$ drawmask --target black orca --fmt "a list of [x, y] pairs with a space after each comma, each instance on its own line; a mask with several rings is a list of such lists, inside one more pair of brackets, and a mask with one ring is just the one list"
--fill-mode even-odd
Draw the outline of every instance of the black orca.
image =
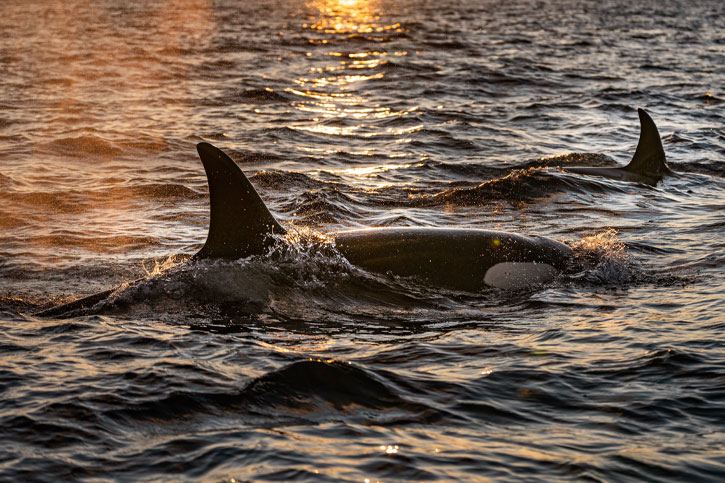
[[[436, 286], [473, 291], [489, 286], [505, 289], [517, 289], [552, 280], [565, 266], [572, 252], [567, 245], [542, 237], [471, 228], [373, 228], [344, 231], [332, 234], [336, 249], [352, 264], [371, 272], [416, 277]], [[210, 221], [207, 241], [192, 260], [215, 259], [234, 260], [267, 253], [279, 238], [274, 235], [286, 235], [286, 230], [274, 218], [248, 179], [234, 161], [221, 150], [203, 141], [196, 146], [207, 176], [210, 196]], [[116, 289], [111, 289], [40, 312], [38, 316], [60, 316], [88, 309], [112, 295]]]
[[642, 109], [638, 109], [641, 128], [639, 140], [635, 153], [629, 164], [623, 167], [564, 167], [564, 171], [580, 174], [599, 176], [622, 181], [643, 183], [653, 185], [658, 183], [664, 176], [673, 173], [666, 164], [665, 154], [657, 127], [649, 115]]

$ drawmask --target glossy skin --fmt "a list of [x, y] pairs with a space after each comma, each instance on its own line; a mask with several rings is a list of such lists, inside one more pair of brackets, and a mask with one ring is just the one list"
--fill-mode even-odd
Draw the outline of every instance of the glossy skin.
[[571, 249], [564, 244], [541, 237], [475, 229], [429, 228], [373, 228], [335, 233], [336, 248], [352, 263], [370, 272], [418, 277], [433, 285], [470, 291], [476, 291], [487, 286], [484, 279], [489, 269], [499, 264], [508, 262], [546, 264], [561, 271], [571, 254]]

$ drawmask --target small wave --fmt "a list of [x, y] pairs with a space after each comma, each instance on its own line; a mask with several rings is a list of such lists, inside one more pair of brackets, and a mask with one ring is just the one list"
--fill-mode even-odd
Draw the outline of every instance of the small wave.
[[123, 147], [125, 151], [138, 151], [142, 153], [161, 153], [169, 148], [169, 142], [161, 137], [148, 135], [141, 133], [137, 133], [131, 138], [123, 140], [115, 144]]
[[134, 186], [118, 186], [107, 189], [89, 190], [69, 190], [45, 192], [6, 192], [1, 196], [12, 202], [14, 212], [30, 208], [32, 216], [39, 216], [42, 211], [56, 215], [84, 213], [99, 206], [110, 205], [116, 206], [118, 200], [132, 200], [136, 202], [142, 199], [154, 201], [174, 199], [187, 200], [203, 199], [207, 196], [181, 184], [171, 183], [147, 183]]
[[695, 173], [718, 178], [725, 178], [725, 167], [724, 165], [711, 162], [692, 162], [682, 163], [674, 161], [668, 161], [668, 165], [677, 173]]
[[318, 180], [308, 175], [301, 173], [289, 171], [271, 170], [265, 170], [255, 174], [250, 178], [256, 186], [277, 190], [304, 189], [310, 190], [323, 188], [332, 184], [331, 183]]
[[704, 94], [698, 94], [693, 96], [694, 100], [702, 102], [710, 106], [716, 106], [720, 105], [725, 101], [719, 96], [714, 95], [710, 93], [706, 93]]
[[260, 89], [250, 89], [237, 92], [233, 97], [238, 100], [256, 101], [285, 103], [290, 100], [284, 95], [277, 92], [270, 88], [262, 88]]
[[470, 44], [455, 40], [430, 40], [423, 42], [423, 44], [432, 48], [444, 50], [451, 50], [458, 51], [457, 54], [460, 54], [461, 51], [472, 50]]
[[525, 164], [522, 168], [547, 167], [591, 166], [594, 167], [618, 167], [617, 163], [611, 158], [605, 155], [593, 153], [579, 153], [573, 152], [570, 153], [533, 160]]
[[[430, 79], [436, 78], [431, 75], [431, 67], [429, 63], [421, 62], [417, 62], [411, 58], [399, 58], [395, 60], [389, 60], [385, 65], [385, 69], [399, 75], [408, 72], [412, 74], [418, 74], [422, 76], [430, 75]], [[420, 79], [417, 75], [416, 78]]]
[[228, 92], [214, 97], [210, 97], [202, 101], [204, 105], [210, 107], [226, 107], [237, 104], [244, 103], [280, 103], [285, 104], [290, 101], [286, 96], [270, 88], [257, 88], [255, 89], [249, 89], [238, 91]]
[[72, 78], [66, 77], [53, 77], [42, 80], [42, 84], [50, 88], [69, 88], [75, 85], [78, 82]]
[[[241, 149], [234, 143], [226, 145], [220, 143], [219, 146], [222, 149], [238, 164], [252, 164], [256, 163], [273, 164], [289, 161], [287, 157], [268, 152], [262, 152], [257, 150], [253, 151]], [[229, 143], [229, 139], [225, 133], [221, 132], [208, 132], [202, 138], [220, 141], [225, 143]], [[188, 139], [189, 142], [198, 142], [197, 136], [190, 136]]]
[[[172, 423], [211, 414], [218, 415], [223, 411], [260, 419], [271, 418], [278, 422], [283, 418], [290, 418], [291, 423], [297, 422], [302, 415], [310, 417], [314, 412], [326, 419], [330, 417], [329, 409], [344, 413], [366, 408], [391, 412], [396, 411], [415, 412], [426, 411], [427, 407], [406, 401], [388, 386], [363, 369], [342, 361], [309, 359], [295, 362], [254, 379], [241, 390], [228, 388], [224, 391], [186, 391], [172, 390], [166, 396], [149, 401], [106, 410], [103, 417], [135, 425], [148, 421]], [[105, 406], [116, 406], [110, 401], [105, 401]], [[378, 419], [385, 414], [377, 414]], [[190, 370], [199, 371], [192, 366]]]
[[148, 236], [114, 235], [100, 233], [79, 235], [69, 232], [58, 233], [60, 234], [48, 235], [39, 235], [25, 238], [24, 242], [26, 246], [47, 248], [54, 247], [75, 248], [89, 251], [95, 253], [125, 253], [131, 250], [142, 249], [146, 249], [159, 243], [159, 239]]
[[299, 218], [302, 224], [306, 226], [318, 226], [324, 224], [333, 224], [360, 218], [360, 215], [348, 208], [354, 204], [352, 199], [344, 194], [338, 188], [334, 187], [320, 190], [307, 191], [303, 193], [292, 203], [285, 206], [285, 211], [291, 211], [294, 216]]
[[[26, 226], [30, 224], [24, 217], [20, 216], [14, 216], [6, 212], [0, 219], [0, 229], [7, 230], [11, 230]], [[4, 236], [0, 236], [0, 239], [4, 238]]]
[[81, 136], [62, 138], [46, 143], [43, 148], [53, 153], [68, 155], [72, 156], [80, 154], [113, 157], [119, 156], [123, 151], [112, 143], [94, 135], [86, 135]]
[[293, 363], [283, 368], [260, 377], [248, 385], [243, 392], [244, 397], [251, 403], [266, 410], [283, 407], [297, 410], [304, 409], [308, 411], [321, 409], [320, 404], [328, 405], [341, 412], [356, 407], [392, 410], [398, 408], [409, 408], [413, 405], [405, 401], [390, 388], [362, 369], [348, 363], [334, 360], [326, 361], [310, 359]]
[[[215, 37], [208, 47], [208, 49], [205, 53], [209, 55], [227, 54], [230, 53], [237, 54], [240, 52], [266, 52], [268, 49], [267, 43], [253, 42], [248, 42], [241, 38], [222, 36], [220, 37]], [[208, 66], [212, 67], [217, 63], [213, 62], [204, 63], [204, 67]]]
[[410, 205], [424, 207], [440, 205], [471, 206], [478, 206], [493, 202], [516, 202], [529, 201], [550, 193], [554, 193], [561, 190], [564, 186], [560, 180], [536, 169], [531, 168], [524, 170], [515, 170], [506, 176], [488, 181], [471, 188], [453, 188], [431, 195], [422, 195], [411, 198]]
[[199, 65], [198, 70], [205, 73], [210, 77], [215, 77], [219, 75], [224, 71], [235, 70], [239, 67], [239, 63], [237, 61], [233, 61], [220, 58], [215, 59], [217, 60], [209, 60], [204, 62]]
[[[109, 190], [108, 194], [115, 197], [131, 196], [141, 198], [152, 200], [169, 199], [186, 199], [190, 200], [206, 198], [207, 194], [198, 192], [186, 186], [175, 183], [153, 183], [149, 184], [145, 184], [128, 188], [117, 188]], [[103, 193], [94, 193], [95, 196], [103, 196]]]
[[37, 212], [39, 209], [47, 212], [59, 214], [60, 213], [81, 213], [87, 210], [93, 201], [79, 192], [65, 191], [59, 191], [55, 192], [11, 192], [5, 193], [4, 197], [11, 201], [14, 206], [14, 210], [20, 211], [29, 208], [31, 214]]
[[[3, 356], [20, 353], [31, 352], [33, 349], [9, 342], [0, 342], [0, 354]], [[0, 378], [3, 380], [0, 383], [0, 394], [4, 393], [10, 386], [14, 385], [13, 383], [20, 381], [23, 378], [15, 376], [7, 375], [0, 371]], [[4, 300], [1, 296], [0, 299], [0, 304], [3, 304]], [[2, 311], [0, 311], [0, 317], [4, 315]]]
[[[421, 207], [443, 205], [466, 206], [478, 206], [498, 202], [507, 202], [512, 203], [527, 202], [566, 191], [567, 192], [585, 194], [611, 192], [619, 193], [625, 190], [619, 184], [603, 178], [591, 177], [584, 177], [564, 172], [548, 170], [548, 160], [528, 162], [524, 168], [512, 170], [508, 175], [490, 180], [473, 187], [453, 187], [437, 193], [418, 195], [412, 194], [408, 200], [403, 201], [399, 204]], [[574, 156], [574, 159], [592, 159], [588, 157]], [[564, 159], [569, 160], [570, 156], [565, 154]]]
[[644, 378], [655, 378], [660, 383], [663, 379], [682, 378], [692, 378], [707, 379], [718, 376], [714, 373], [701, 371], [703, 367], [712, 366], [709, 362], [693, 351], [685, 351], [681, 349], [665, 348], [658, 348], [640, 357], [616, 362], [603, 367], [592, 368], [586, 372], [592, 375], [604, 375], [624, 381], [631, 380], [640, 380]]
[[96, 432], [82, 428], [76, 422], [58, 423], [53, 423], [40, 420], [24, 415], [20, 415], [3, 420], [4, 434], [6, 438], [11, 438], [16, 441], [32, 441], [33, 445], [50, 450], [57, 449], [73, 445], [78, 445], [98, 442], [102, 436]]

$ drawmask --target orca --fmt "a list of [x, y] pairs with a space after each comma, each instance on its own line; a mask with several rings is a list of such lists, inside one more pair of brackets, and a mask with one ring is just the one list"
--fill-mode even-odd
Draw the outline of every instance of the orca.
[[[471, 228], [453, 228], [385, 227], [343, 231], [331, 234], [336, 249], [352, 264], [374, 273], [390, 273], [400, 276], [416, 276], [434, 285], [475, 291], [487, 285], [502, 288], [516, 288], [550, 280], [562, 267], [571, 250], [565, 245], [545, 238]], [[196, 255], [195, 259], [216, 258], [232, 260], [266, 253], [275, 241], [274, 235], [284, 235], [286, 231], [271, 214], [250, 182], [234, 161], [221, 150], [204, 141], [196, 146], [206, 172], [210, 190], [210, 223], [206, 243]]]
[[[432, 284], [457, 289], [476, 290], [488, 285], [500, 288], [517, 288], [550, 280], [563, 268], [571, 250], [564, 244], [540, 237], [471, 228], [455, 228], [385, 227], [343, 231], [331, 234], [336, 249], [352, 264], [371, 272], [410, 277], [418, 277]], [[236, 259], [266, 253], [275, 240], [271, 235], [283, 235], [287, 232], [274, 218], [240, 168], [222, 151], [208, 143], [199, 143], [197, 148], [208, 178], [210, 193], [210, 228], [205, 245], [196, 255], [196, 259], [211, 258]]]
[[[476, 292], [486, 287], [505, 289], [519, 289], [552, 280], [566, 265], [573, 252], [567, 245], [544, 237], [473, 228], [457, 228], [383, 227], [341, 231], [330, 235], [337, 251], [352, 264], [370, 272], [417, 278], [434, 286]], [[233, 260], [266, 254], [288, 232], [272, 215], [251, 183], [234, 161], [221, 150], [204, 141], [196, 146], [206, 173], [210, 196], [210, 221], [206, 242], [191, 260], [218, 259]], [[89, 309], [113, 294], [114, 288], [39, 312], [37, 316], [61, 316]]]
[[563, 167], [563, 171], [579, 174], [599, 176], [621, 181], [641, 183], [655, 185], [666, 175], [673, 174], [666, 162], [665, 154], [657, 127], [651, 117], [642, 109], [638, 109], [638, 113], [641, 127], [639, 141], [634, 155], [629, 163], [623, 167]]

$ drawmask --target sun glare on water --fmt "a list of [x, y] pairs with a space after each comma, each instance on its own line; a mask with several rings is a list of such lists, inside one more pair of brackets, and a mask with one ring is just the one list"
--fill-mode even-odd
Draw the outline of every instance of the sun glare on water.
[[364, 3], [364, 0], [337, 0], [337, 4], [341, 7], [353, 7], [358, 5], [359, 4]]
[[[293, 96], [291, 104], [298, 112], [305, 114], [306, 119], [298, 118], [288, 124], [287, 129], [326, 137], [330, 142], [324, 154], [334, 155], [341, 152], [376, 157], [381, 154], [396, 158], [407, 155], [405, 147], [412, 133], [422, 128], [419, 122], [395, 122], [413, 116], [420, 107], [416, 100], [410, 100], [406, 106], [388, 104], [386, 100], [377, 98], [375, 84], [387, 78], [394, 58], [409, 55], [405, 50], [380, 48], [370, 49], [371, 45], [386, 45], [386, 41], [403, 31], [402, 25], [395, 19], [388, 18], [380, 2], [364, 0], [325, 0], [306, 3], [307, 14], [300, 27], [309, 32], [309, 49], [304, 55], [309, 60], [293, 81], [296, 85], [284, 90]], [[381, 136], [394, 139], [401, 152], [379, 152], [370, 148], [369, 139]], [[386, 171], [387, 165], [366, 165], [363, 169], [367, 172]], [[364, 39], [359, 50], [350, 50], [350, 39]], [[357, 172], [353, 170], [346, 174], [354, 176]], [[359, 140], [364, 146], [355, 145]]]

